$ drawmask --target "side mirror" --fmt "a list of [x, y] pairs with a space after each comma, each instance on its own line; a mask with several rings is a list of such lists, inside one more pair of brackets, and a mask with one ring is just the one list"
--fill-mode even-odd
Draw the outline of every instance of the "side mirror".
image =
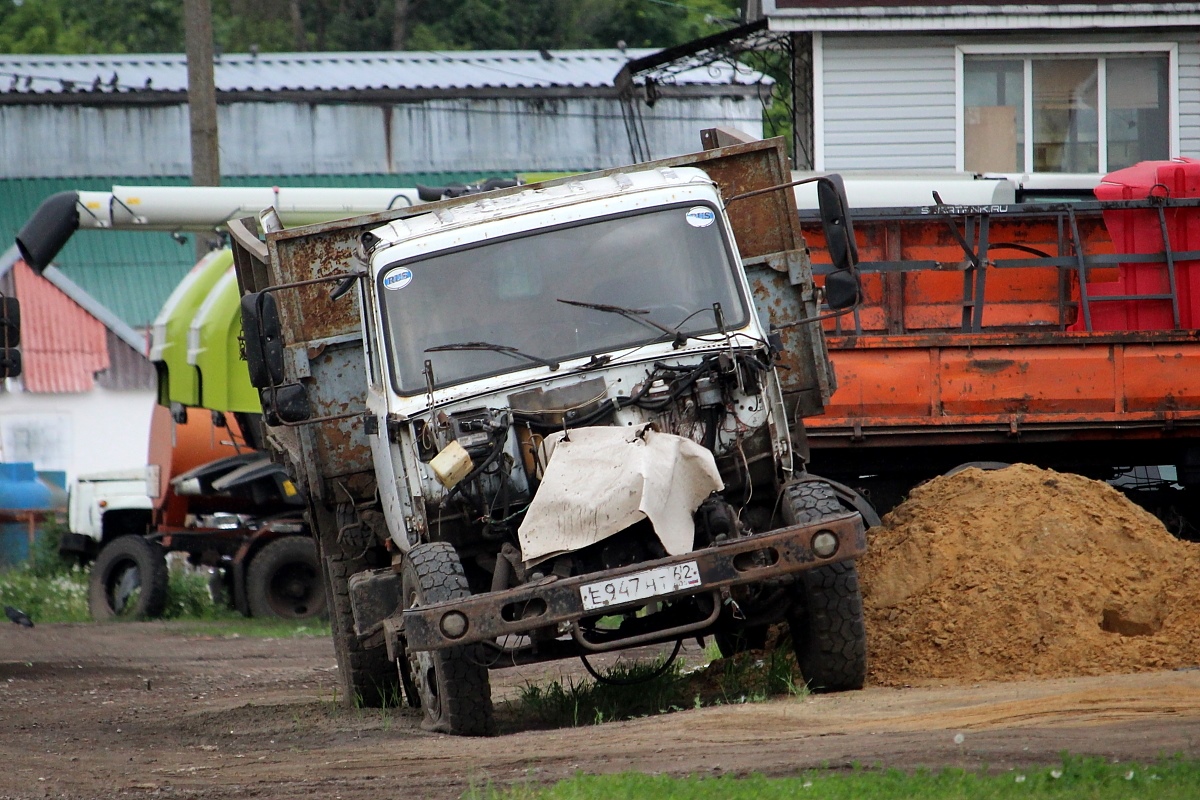
[[306, 421], [312, 416], [306, 388], [302, 384], [292, 383], [262, 389], [260, 393], [261, 404], [266, 412], [268, 424], [274, 425], [280, 423], [297, 423]]
[[261, 389], [282, 384], [284, 379], [283, 344], [281, 326], [276, 298], [267, 291], [243, 295], [241, 302], [241, 310], [246, 359], [249, 370], [251, 384], [255, 387]]
[[834, 267], [838, 270], [852, 270], [858, 260], [857, 247], [843, 181], [840, 175], [830, 174], [817, 182], [818, 203], [828, 250]]
[[0, 378], [18, 377], [22, 371], [22, 362], [21, 353], [18, 348], [20, 344], [20, 313], [19, 302], [16, 298], [8, 297], [0, 297]]
[[851, 269], [834, 271], [826, 275], [824, 286], [826, 304], [833, 310], [840, 310], [850, 308], [858, 304], [861, 291], [857, 272]]
[[861, 294], [861, 288], [855, 267], [858, 261], [858, 252], [843, 181], [840, 175], [830, 174], [817, 182], [818, 201], [827, 247], [835, 270], [825, 277], [825, 297], [827, 305], [834, 310], [848, 309], [858, 304]]

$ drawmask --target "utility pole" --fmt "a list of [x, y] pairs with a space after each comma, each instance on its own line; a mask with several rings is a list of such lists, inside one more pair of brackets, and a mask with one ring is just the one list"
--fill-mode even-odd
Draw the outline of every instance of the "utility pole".
[[[187, 56], [192, 182], [196, 186], [220, 186], [220, 173], [217, 112], [214, 73], [214, 53], [211, 0], [184, 0], [185, 37]], [[198, 234], [196, 238], [197, 260], [220, 243], [215, 237]]]

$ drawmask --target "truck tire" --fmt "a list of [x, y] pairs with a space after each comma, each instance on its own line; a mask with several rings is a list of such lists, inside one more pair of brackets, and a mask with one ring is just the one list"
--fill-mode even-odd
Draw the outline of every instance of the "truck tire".
[[322, 578], [315, 542], [308, 536], [285, 536], [267, 544], [253, 556], [246, 574], [246, 595], [252, 618], [305, 619], [325, 614], [327, 606], [324, 582]]
[[[494, 734], [493, 712], [488, 671], [481, 645], [468, 645], [434, 651], [410, 652], [405, 654], [424, 715], [422, 728], [455, 735], [480, 736]], [[417, 544], [407, 553], [402, 566], [403, 599], [406, 608], [461, 599], [470, 596], [470, 590], [457, 553], [451, 544], [443, 541]]]
[[[810, 690], [816, 692], [830, 692], [862, 689], [866, 676], [866, 639], [862, 600], [855, 563], [851, 560], [822, 566], [802, 573], [793, 597], [793, 605], [787, 619], [798, 666]], [[785, 520], [790, 524], [812, 524], [832, 516], [844, 515], [845, 510], [832, 487], [819, 482], [807, 481], [786, 486], [783, 507]]]
[[102, 548], [92, 568], [89, 580], [89, 610], [94, 620], [101, 621], [120, 619], [150, 619], [160, 617], [165, 609], [168, 579], [165, 553], [160, 546], [138, 535], [125, 535], [114, 539]]
[[342, 703], [349, 707], [384, 708], [400, 706], [403, 702], [399, 671], [396, 664], [388, 658], [386, 645], [365, 646], [356, 632], [352, 606], [349, 596], [349, 577], [366, 567], [362, 559], [336, 551], [326, 555], [324, 562], [328, 607], [339, 677], [343, 692]]

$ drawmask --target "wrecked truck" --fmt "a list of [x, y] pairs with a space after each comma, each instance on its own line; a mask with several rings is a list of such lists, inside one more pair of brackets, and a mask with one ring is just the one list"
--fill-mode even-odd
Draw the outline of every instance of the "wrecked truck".
[[324, 568], [345, 701], [376, 706], [404, 699], [423, 710], [425, 728], [464, 736], [493, 733], [488, 669], [712, 635], [725, 653], [765, 642], [767, 626], [786, 621], [803, 676], [814, 690], [860, 689], [865, 677], [865, 637], [855, 560], [866, 547], [863, 518], [845, 493], [807, 472], [802, 418], [819, 411], [835, 386], [819, 321], [858, 302], [853, 235], [837, 180], [819, 178], [828, 244], [838, 268], [818, 295], [798, 222], [782, 139], [734, 143], [686, 156], [313, 226], [284, 229], [271, 211], [230, 224], [242, 301], [245, 352], [252, 382], [260, 390], [269, 446], [302, 487]]

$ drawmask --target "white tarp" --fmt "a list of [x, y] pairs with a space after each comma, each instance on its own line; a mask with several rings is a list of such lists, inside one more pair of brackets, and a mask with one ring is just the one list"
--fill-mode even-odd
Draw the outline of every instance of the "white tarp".
[[694, 541], [693, 513], [705, 498], [724, 487], [711, 451], [694, 441], [676, 435], [626, 427], [585, 427], [547, 437], [544, 449], [550, 456], [543, 479], [518, 532], [525, 563], [531, 564], [561, 553], [577, 550], [600, 541], [648, 516], [668, 555], [677, 555], [691, 551]]

